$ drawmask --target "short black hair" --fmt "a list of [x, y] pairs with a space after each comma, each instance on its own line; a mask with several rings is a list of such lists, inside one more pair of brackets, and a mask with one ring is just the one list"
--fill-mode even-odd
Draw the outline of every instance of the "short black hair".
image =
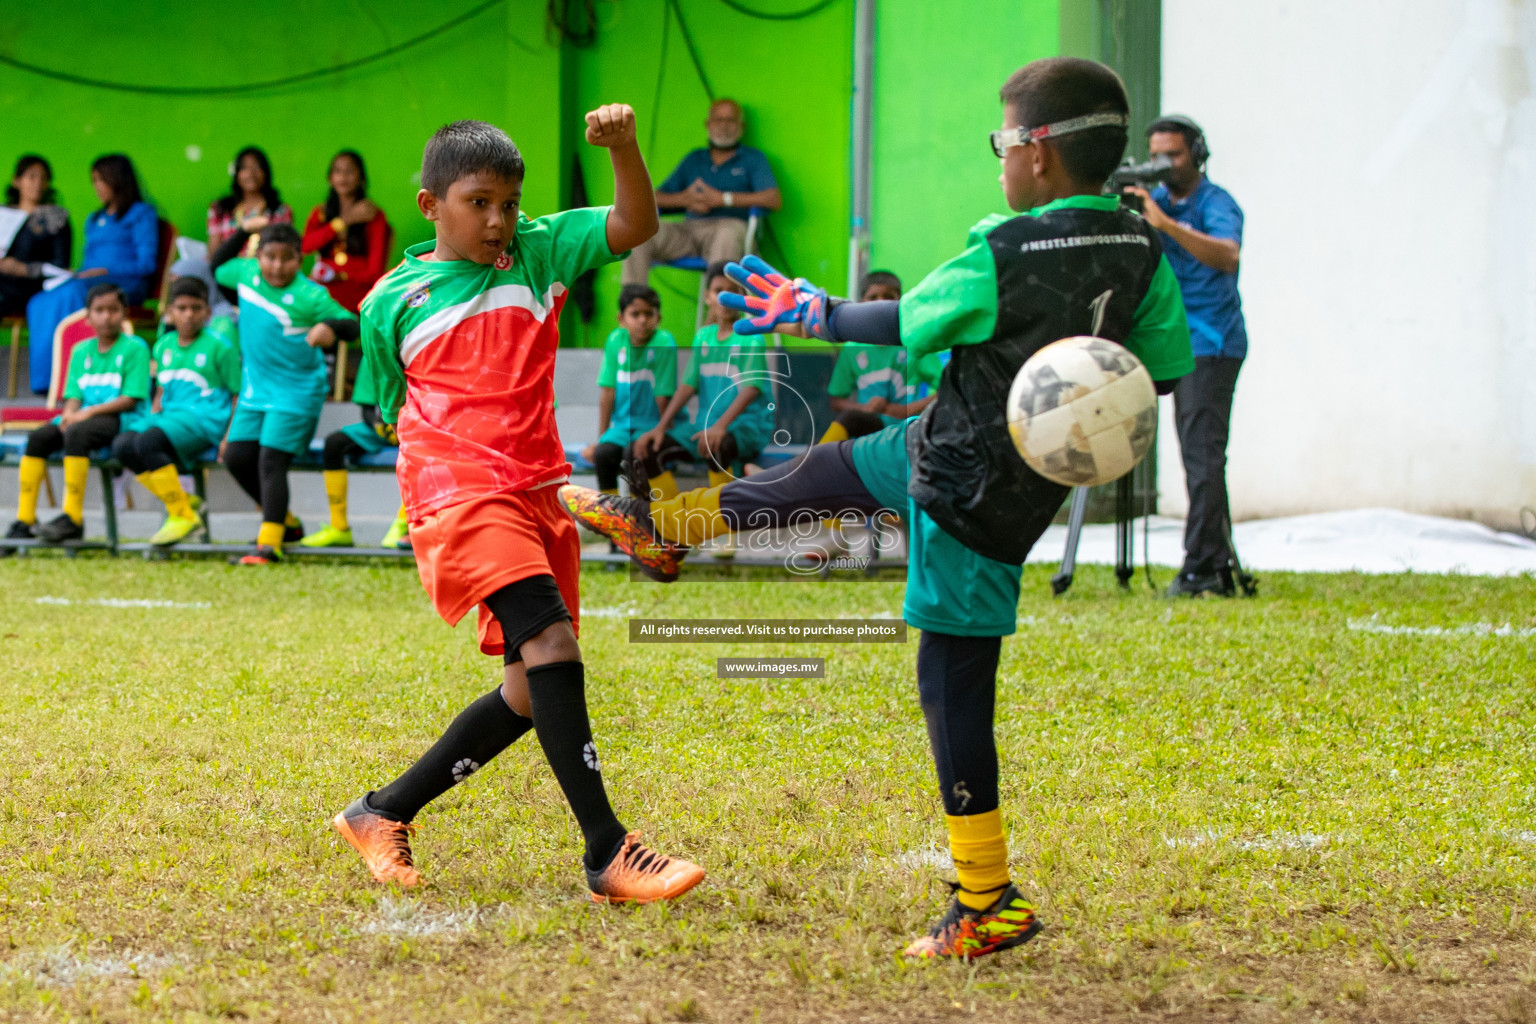
[[903, 290], [901, 280], [894, 272], [883, 270], [875, 270], [867, 272], [860, 284], [860, 295], [868, 291], [871, 286], [882, 285], [892, 287], [900, 294]]
[[521, 179], [524, 175], [524, 163], [518, 148], [503, 130], [486, 122], [473, 120], [460, 120], [445, 125], [437, 130], [428, 141], [424, 150], [421, 177], [421, 186], [436, 196], [443, 197], [452, 183], [471, 174], [489, 172], [505, 179]]
[[167, 300], [168, 304], [179, 297], [186, 296], [207, 303], [209, 298], [208, 288], [204, 281], [197, 277], [191, 276], [183, 276], [177, 278], [170, 287]]
[[709, 264], [705, 269], [703, 279], [705, 283], [705, 287], [717, 277], [725, 277], [729, 280], [733, 280], [729, 276], [725, 270], [731, 261], [720, 260]]
[[[1129, 115], [1129, 104], [1124, 84], [1113, 70], [1097, 62], [1073, 57], [1054, 57], [1034, 61], [1012, 74], [1000, 91], [1002, 102], [1012, 108], [1021, 127], [1034, 128], [1089, 114], [1107, 112]], [[1121, 162], [1129, 137], [1125, 127], [1106, 126], [1084, 130], [1049, 140], [1056, 148], [1067, 174], [1079, 184], [1101, 185]]]
[[290, 245], [297, 251], [301, 250], [301, 237], [298, 232], [291, 224], [276, 223], [269, 224], [261, 230], [259, 237], [258, 248], [274, 243]]
[[125, 292], [119, 285], [109, 282], [103, 282], [93, 286], [88, 290], [86, 298], [86, 308], [90, 309], [96, 299], [115, 293], [120, 304], [126, 307], [127, 303]]
[[648, 303], [659, 312], [661, 308], [661, 302], [658, 292], [649, 285], [636, 283], [622, 285], [618, 301], [618, 309], [621, 314], [635, 301], [644, 301]]

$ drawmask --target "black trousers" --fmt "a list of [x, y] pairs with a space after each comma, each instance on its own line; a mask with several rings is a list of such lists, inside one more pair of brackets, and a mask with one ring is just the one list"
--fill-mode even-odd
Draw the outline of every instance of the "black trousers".
[[62, 450], [67, 457], [89, 457], [96, 451], [111, 444], [119, 432], [120, 416], [116, 413], [93, 416], [62, 430], [57, 424], [49, 423], [32, 431], [28, 436], [25, 451], [26, 456], [46, 459]]
[[1211, 574], [1230, 567], [1228, 494], [1225, 480], [1226, 454], [1235, 386], [1242, 364], [1242, 358], [1197, 357], [1195, 371], [1181, 379], [1174, 390], [1176, 421], [1186, 479], [1189, 509], [1186, 524], [1184, 573]]

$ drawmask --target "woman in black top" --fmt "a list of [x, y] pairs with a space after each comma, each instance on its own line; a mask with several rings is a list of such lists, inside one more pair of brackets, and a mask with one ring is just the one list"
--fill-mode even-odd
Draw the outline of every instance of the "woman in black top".
[[42, 266], [45, 262], [65, 269], [71, 264], [72, 234], [68, 212], [54, 203], [55, 193], [51, 183], [51, 167], [43, 157], [29, 154], [20, 157], [6, 192], [5, 205], [29, 215], [0, 259], [0, 317], [23, 314], [29, 298], [41, 290], [43, 282]]

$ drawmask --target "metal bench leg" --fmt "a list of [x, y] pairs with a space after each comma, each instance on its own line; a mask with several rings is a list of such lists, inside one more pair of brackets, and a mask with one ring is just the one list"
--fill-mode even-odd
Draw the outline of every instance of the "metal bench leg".
[[1068, 536], [1059, 570], [1051, 579], [1052, 594], [1058, 596], [1070, 588], [1075, 572], [1075, 564], [1081, 531], [1084, 523], [1088, 498], [1088, 487], [1077, 487], [1072, 490], [1068, 524]]
[[12, 325], [8, 363], [8, 397], [13, 398], [17, 397], [17, 381], [19, 370], [19, 349], [22, 324], [18, 321]]
[[201, 501], [201, 508], [200, 512], [204, 525], [205, 542], [212, 542], [211, 529], [211, 519], [208, 507], [207, 490], [207, 466], [199, 465], [194, 468], [193, 476], [195, 492]]
[[116, 514], [113, 473], [105, 466], [101, 466], [100, 470], [103, 492], [104, 515], [108, 546], [109, 550], [114, 557], [118, 554], [118, 527]]
[[333, 398], [334, 402], [342, 402], [345, 397], [345, 386], [348, 361], [348, 347], [347, 343], [338, 339], [335, 363], [335, 382]]
[[58, 502], [51, 479], [51, 470], [45, 467], [45, 472], [43, 480], [44, 486], [49, 504], [50, 508], [58, 508]]

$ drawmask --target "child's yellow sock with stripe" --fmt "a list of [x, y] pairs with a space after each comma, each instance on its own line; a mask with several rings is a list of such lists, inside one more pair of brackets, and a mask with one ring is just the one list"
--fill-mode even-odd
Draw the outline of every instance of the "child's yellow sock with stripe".
[[19, 467], [19, 485], [20, 493], [18, 505], [17, 520], [30, 525], [35, 523], [40, 489], [47, 470], [46, 459], [30, 456], [23, 456]]
[[729, 471], [712, 469], [708, 471], [708, 481], [710, 488], [717, 488], [733, 481], [735, 478]]
[[256, 542], [258, 546], [270, 548], [281, 551], [285, 530], [285, 523], [273, 523], [263, 521], [259, 528]]
[[[89, 458], [79, 456], [66, 456], [64, 460], [64, 480], [65, 490], [63, 502], [63, 511], [77, 524], [83, 524], [83, 508], [89, 471]], [[112, 500], [110, 493], [106, 500]]]
[[951, 851], [961, 888], [956, 896], [963, 905], [975, 910], [983, 910], [995, 904], [1009, 881], [1007, 844], [1002, 831], [1000, 809], [977, 815], [945, 816]]
[[670, 470], [665, 470], [649, 479], [651, 494], [646, 497], [653, 501], [667, 500], [676, 497], [679, 493], [679, 488], [675, 477]]
[[695, 546], [720, 534], [731, 532], [729, 524], [719, 511], [720, 487], [686, 491], [669, 500], [651, 502], [650, 509], [652, 520], [661, 536], [670, 541], [688, 546]]
[[137, 479], [152, 494], [164, 503], [169, 515], [177, 518], [191, 520], [195, 515], [176, 468], [171, 463], [152, 471], [138, 474]]
[[348, 514], [348, 470], [323, 470], [323, 483], [328, 502], [331, 528], [340, 531], [349, 531]]

